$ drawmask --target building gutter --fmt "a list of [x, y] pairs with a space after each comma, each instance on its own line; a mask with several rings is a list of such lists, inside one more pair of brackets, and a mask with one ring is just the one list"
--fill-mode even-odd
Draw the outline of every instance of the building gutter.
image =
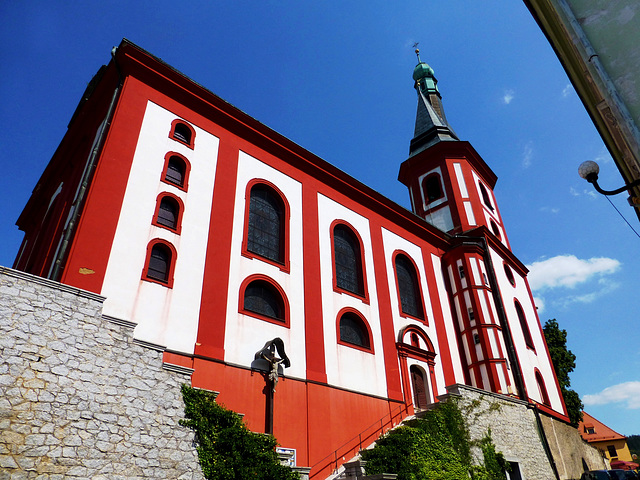
[[66, 223], [63, 233], [62, 239], [48, 278], [58, 282], [62, 274], [63, 266], [71, 240], [75, 232], [76, 227], [92, 176], [95, 170], [98, 158], [102, 150], [104, 144], [104, 140], [109, 130], [118, 98], [124, 82], [123, 75], [116, 58], [117, 47], [114, 47], [111, 52], [113, 61], [118, 73], [119, 82], [112, 95], [105, 119], [102, 124], [86, 165], [78, 190], [71, 206], [71, 213]]

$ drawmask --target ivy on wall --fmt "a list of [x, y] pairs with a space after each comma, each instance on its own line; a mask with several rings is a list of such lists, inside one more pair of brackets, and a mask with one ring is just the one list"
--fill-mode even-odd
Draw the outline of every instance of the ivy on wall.
[[205, 478], [209, 480], [242, 480], [246, 479], [265, 480], [299, 480], [299, 475], [287, 466], [280, 464], [275, 448], [278, 443], [273, 436], [251, 432], [244, 423], [240, 415], [225, 408], [215, 401], [215, 396], [212, 392], [196, 389], [183, 384], [182, 393], [185, 405], [185, 419], [179, 423], [195, 431], [198, 457]]
[[441, 403], [433, 410], [428, 411], [423, 418], [413, 420], [402, 426], [389, 432], [380, 438], [373, 449], [361, 452], [362, 459], [366, 461], [365, 470], [368, 475], [383, 473], [396, 473], [398, 480], [459, 480], [463, 479], [484, 480], [506, 480], [505, 472], [508, 465], [501, 453], [496, 451], [489, 432], [477, 443], [483, 454], [483, 460], [474, 466], [472, 461], [471, 448], [472, 444], [465, 421], [456, 401], [452, 399]]

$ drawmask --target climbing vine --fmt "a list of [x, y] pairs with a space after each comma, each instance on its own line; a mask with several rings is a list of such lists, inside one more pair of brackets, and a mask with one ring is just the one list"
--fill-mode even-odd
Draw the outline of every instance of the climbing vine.
[[185, 405], [185, 419], [179, 423], [195, 431], [198, 457], [205, 478], [209, 480], [242, 480], [251, 478], [257, 480], [299, 480], [299, 475], [288, 467], [280, 464], [275, 448], [278, 443], [273, 436], [251, 432], [245, 425], [240, 415], [225, 408], [216, 402], [213, 393], [183, 385], [182, 392]]
[[466, 423], [456, 401], [451, 399], [442, 403], [436, 408], [427, 412], [423, 418], [414, 420], [389, 432], [380, 438], [373, 449], [363, 451], [361, 455], [366, 462], [365, 468], [367, 475], [383, 473], [396, 473], [398, 480], [459, 480], [463, 479], [484, 480], [506, 480], [505, 471], [508, 465], [501, 453], [497, 453], [489, 431], [477, 444], [483, 454], [483, 461], [478, 465], [473, 465], [471, 451], [472, 444]]

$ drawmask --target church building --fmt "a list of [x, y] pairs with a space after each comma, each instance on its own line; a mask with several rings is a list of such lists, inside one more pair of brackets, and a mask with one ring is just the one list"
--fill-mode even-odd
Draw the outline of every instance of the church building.
[[[417, 98], [416, 123], [407, 158], [398, 151], [399, 180], [408, 188], [412, 211], [405, 209], [246, 114], [134, 44], [124, 39], [88, 86], [59, 145], [17, 223], [25, 235], [13, 268], [104, 296], [103, 317], [134, 327], [135, 342], [158, 351], [167, 366], [191, 372], [191, 386], [219, 392], [217, 401], [242, 414], [251, 431], [272, 431], [283, 448], [295, 452], [295, 464], [312, 468], [311, 478], [323, 478], [349, 458], [339, 451], [344, 446], [363, 448], [362, 433], [374, 424], [403, 418], [428, 407], [457, 385], [515, 402], [556, 420], [568, 420], [527, 279], [527, 270], [513, 253], [494, 193], [497, 177], [469, 142], [459, 139], [447, 120], [434, 70], [419, 59], [412, 76]], [[273, 403], [269, 404], [269, 364], [280, 373], [272, 376]], [[272, 340], [278, 349], [259, 351]]]

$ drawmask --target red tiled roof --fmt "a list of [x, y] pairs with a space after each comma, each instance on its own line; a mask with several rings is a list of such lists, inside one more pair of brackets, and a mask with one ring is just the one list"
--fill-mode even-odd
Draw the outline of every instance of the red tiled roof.
[[[583, 420], [579, 423], [578, 428], [580, 434], [585, 441], [590, 442], [596, 442], [608, 440], [624, 440], [626, 437], [616, 432], [585, 412], [583, 410]], [[587, 433], [587, 428], [593, 428], [594, 432], [593, 434]]]

